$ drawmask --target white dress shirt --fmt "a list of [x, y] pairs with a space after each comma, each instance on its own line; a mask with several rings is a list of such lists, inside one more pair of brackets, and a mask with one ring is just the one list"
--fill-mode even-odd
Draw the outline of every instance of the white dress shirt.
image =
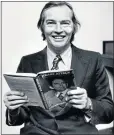
[[[70, 69], [71, 67], [72, 54], [72, 50], [70, 45], [67, 50], [64, 50], [66, 51], [61, 54], [60, 55], [62, 59], [63, 60], [58, 63], [59, 70], [61, 70]], [[47, 58], [49, 70], [51, 70], [51, 69], [53, 66], [53, 61], [56, 56], [57, 55], [53, 52], [47, 47]]]

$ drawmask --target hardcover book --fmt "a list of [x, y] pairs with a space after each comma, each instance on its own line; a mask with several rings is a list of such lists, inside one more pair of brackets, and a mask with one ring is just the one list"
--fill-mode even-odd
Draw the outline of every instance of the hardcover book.
[[17, 73], [11, 74], [13, 73], [4, 74], [6, 81], [12, 91], [17, 91], [24, 92], [27, 96], [29, 100], [29, 102], [24, 105], [29, 106], [39, 106], [43, 108], [48, 110], [52, 109], [57, 106], [64, 107], [66, 103], [65, 98], [68, 90], [75, 89], [76, 89], [76, 82], [74, 76], [73, 70], [71, 68], [70, 70], [66, 70], [62, 71], [63, 70], [56, 70], [44, 71], [37, 73], [39, 74], [27, 73]]

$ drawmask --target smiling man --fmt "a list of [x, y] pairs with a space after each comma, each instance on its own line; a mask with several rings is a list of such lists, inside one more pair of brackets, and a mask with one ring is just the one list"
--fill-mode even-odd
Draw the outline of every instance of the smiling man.
[[[71, 18], [72, 18], [72, 13], [70, 9], [68, 9], [70, 8], [66, 6], [63, 6], [59, 7], [52, 7], [51, 10], [47, 10], [44, 14], [44, 18], [45, 18], [43, 26], [42, 24], [43, 28], [43, 29], [45, 36], [46, 39], [48, 44], [48, 48], [53, 52], [57, 52], [55, 53], [60, 54], [62, 53], [69, 48], [70, 45], [71, 47], [70, 39], [71, 41], [71, 37], [73, 33], [74, 27], [73, 22]], [[59, 14], [56, 13], [61, 13], [61, 15]]]
[[[47, 40], [47, 47], [43, 50], [34, 54], [22, 57], [21, 61], [17, 70], [17, 72], [31, 72], [36, 73], [44, 70], [59, 69], [68, 69], [72, 68], [74, 71], [77, 86], [77, 89], [68, 91], [66, 101], [70, 106], [63, 111], [55, 109], [56, 113], [49, 111], [42, 109], [44, 108], [29, 106], [31, 107], [24, 107], [23, 105], [28, 101], [26, 96], [22, 93], [16, 92], [11, 91], [5, 94], [4, 98], [4, 102], [7, 108], [6, 117], [6, 123], [11, 126], [20, 125], [25, 123], [25, 127], [21, 129], [20, 135], [30, 135], [49, 134], [53, 135], [68, 134], [97, 134], [98, 132], [96, 128], [95, 129], [95, 124], [104, 123], [109, 123], [114, 119], [113, 115], [114, 111], [114, 105], [111, 96], [108, 79], [105, 69], [102, 62], [101, 56], [99, 53], [80, 49], [71, 44], [80, 24], [75, 16], [72, 6], [65, 2], [48, 2], [44, 7], [41, 14], [38, 24], [38, 28], [40, 28], [42, 32], [43, 40]], [[89, 117], [89, 121], [85, 121], [87, 117]]]

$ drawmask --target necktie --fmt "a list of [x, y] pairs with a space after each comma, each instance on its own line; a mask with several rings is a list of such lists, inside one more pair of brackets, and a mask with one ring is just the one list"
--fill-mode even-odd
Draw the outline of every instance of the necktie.
[[62, 92], [61, 92], [58, 97], [58, 98], [62, 101], [64, 97]]
[[53, 68], [52, 66], [51, 70], [55, 70], [59, 69], [58, 64], [62, 59], [60, 55], [56, 55], [56, 56], [53, 61]]

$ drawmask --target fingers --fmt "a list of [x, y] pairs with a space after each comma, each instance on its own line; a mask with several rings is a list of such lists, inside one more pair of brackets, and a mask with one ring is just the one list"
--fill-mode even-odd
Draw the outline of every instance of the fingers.
[[77, 100], [73, 99], [68, 102], [74, 107], [80, 109], [84, 109], [85, 108], [87, 104], [86, 100]]
[[20, 96], [24, 96], [25, 94], [23, 92], [15, 91], [10, 91], [6, 93], [5, 96], [15, 95]]
[[4, 99], [3, 100], [5, 104], [5, 105], [7, 108], [12, 110], [17, 108], [23, 105], [28, 102], [29, 102], [27, 97], [24, 93], [17, 91], [11, 91], [7, 92], [4, 96]]
[[87, 97], [87, 93], [85, 89], [77, 87], [77, 89], [73, 90], [69, 90], [67, 93], [66, 99], [67, 101], [72, 99], [83, 100], [81, 99], [86, 99]]
[[81, 105], [83, 102], [83, 100], [78, 100], [72, 99], [68, 102], [72, 104]]
[[77, 87], [77, 89], [73, 90], [69, 90], [67, 93], [68, 96], [77, 95], [81, 95], [86, 93], [86, 90], [83, 88]]
[[85, 106], [83, 105], [77, 105], [73, 104], [72, 106], [75, 108], [82, 109], [84, 109]]
[[13, 95], [11, 96], [7, 96], [7, 100], [9, 101], [18, 100], [27, 100], [27, 96], [22, 96], [24, 97], [18, 96]]
[[23, 104], [29, 102], [26, 100], [13, 100], [15, 101], [11, 101], [6, 104], [9, 106], [15, 106], [13, 105]]
[[85, 108], [87, 104], [87, 100], [88, 98], [86, 90], [82, 88], [77, 87], [77, 89], [73, 90], [69, 90], [67, 93], [67, 95], [65, 99], [66, 101], [70, 103], [73, 107], [80, 109], [84, 109]]
[[66, 96], [66, 101], [68, 101], [74, 99], [80, 100], [85, 96], [81, 95], [74, 95], [70, 96]]
[[17, 104], [19, 105], [12, 106], [8, 106], [9, 111], [10, 110], [14, 110], [18, 108], [24, 104]]

